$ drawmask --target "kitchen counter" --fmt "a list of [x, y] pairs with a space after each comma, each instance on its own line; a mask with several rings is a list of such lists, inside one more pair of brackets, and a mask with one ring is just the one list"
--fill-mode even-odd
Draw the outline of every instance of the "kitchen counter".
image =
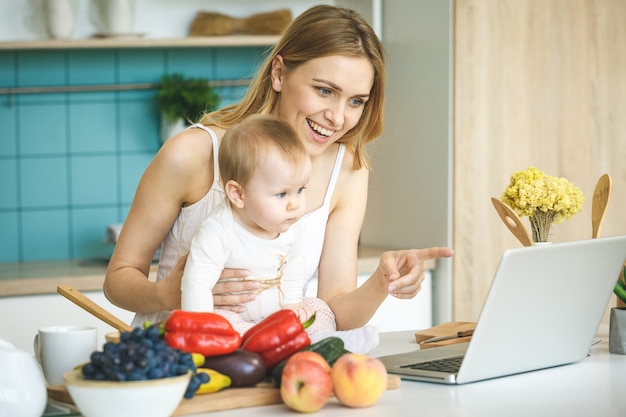
[[[426, 382], [402, 381], [399, 388], [386, 391], [378, 402], [371, 407], [362, 409], [351, 409], [341, 406], [334, 397], [316, 415], [322, 417], [357, 416], [435, 416], [446, 417], [535, 416], [587, 416], [622, 417], [626, 408], [626, 355], [610, 354], [608, 350], [608, 326], [601, 325], [598, 334], [599, 342], [591, 348], [589, 356], [578, 363], [458, 386], [450, 386]], [[379, 356], [418, 349], [413, 330], [398, 332], [381, 333], [381, 343], [370, 355]], [[275, 416], [280, 415], [291, 416], [296, 415], [282, 404], [271, 405], [197, 414], [193, 416], [201, 417]]]
[[[589, 356], [578, 363], [532, 372], [457, 386], [403, 380], [399, 389], [387, 390], [375, 406], [365, 409], [349, 409], [339, 405], [334, 398], [317, 414], [321, 417], [369, 416], [394, 417], [413, 416], [466, 417], [535, 416], [539, 417], [564, 416], [587, 416], [622, 417], [626, 408], [626, 355], [610, 354], [608, 350], [608, 326], [601, 325], [598, 334], [599, 343], [592, 347]], [[418, 349], [412, 331], [381, 333], [381, 343], [370, 355], [378, 356]], [[221, 417], [294, 415], [283, 405], [274, 405], [193, 415], [197, 417]]]
[[[101, 291], [106, 269], [106, 262], [51, 261], [48, 262], [0, 263], [0, 297], [22, 295], [45, 294], [56, 293], [57, 285], [71, 285], [79, 291]], [[371, 274], [377, 266], [380, 255], [386, 250], [373, 247], [363, 247], [359, 249], [358, 270], [359, 274]], [[435, 268], [436, 262], [430, 259], [427, 263], [427, 269], [431, 270]], [[156, 273], [157, 265], [152, 265], [149, 278], [153, 279]]]

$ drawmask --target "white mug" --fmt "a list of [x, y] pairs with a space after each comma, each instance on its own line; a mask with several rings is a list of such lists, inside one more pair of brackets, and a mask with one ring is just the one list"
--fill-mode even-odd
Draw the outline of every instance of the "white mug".
[[40, 328], [34, 340], [34, 353], [42, 367], [43, 373], [48, 385], [60, 385], [64, 384], [63, 374], [79, 365], [89, 362], [91, 354], [96, 350], [97, 342], [97, 331], [95, 327], [81, 326], [52, 326]]

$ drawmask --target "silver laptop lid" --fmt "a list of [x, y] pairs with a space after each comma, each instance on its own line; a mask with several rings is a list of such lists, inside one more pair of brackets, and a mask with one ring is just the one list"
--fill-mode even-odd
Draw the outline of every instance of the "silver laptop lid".
[[587, 355], [626, 257], [626, 236], [619, 236], [513, 249], [504, 253], [478, 320], [476, 328], [457, 378], [457, 383], [462, 383], [570, 363], [580, 360]]
[[[540, 369], [579, 361], [587, 355], [626, 257], [626, 236], [603, 238], [512, 249], [504, 251], [469, 345], [435, 348], [382, 358], [391, 373], [405, 374], [408, 379], [448, 383], [465, 383]], [[460, 370], [455, 376], [403, 369], [402, 365], [459, 353], [467, 348]]]

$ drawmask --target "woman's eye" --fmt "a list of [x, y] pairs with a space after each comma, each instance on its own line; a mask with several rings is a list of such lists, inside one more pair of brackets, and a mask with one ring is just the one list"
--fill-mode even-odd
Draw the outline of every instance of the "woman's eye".
[[359, 107], [363, 105], [364, 103], [363, 99], [357, 98], [352, 98], [354, 99], [350, 99], [349, 102], [352, 107]]
[[324, 87], [318, 87], [318, 92], [323, 96], [327, 96], [331, 94], [332, 93], [331, 89]]

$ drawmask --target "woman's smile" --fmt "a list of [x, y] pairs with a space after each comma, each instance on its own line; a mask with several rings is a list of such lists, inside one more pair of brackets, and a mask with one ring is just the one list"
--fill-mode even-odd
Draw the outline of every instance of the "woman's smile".
[[315, 135], [314, 139], [316, 143], [324, 144], [329, 141], [331, 137], [335, 131], [326, 128], [307, 118], [307, 122], [310, 127], [313, 131]]

